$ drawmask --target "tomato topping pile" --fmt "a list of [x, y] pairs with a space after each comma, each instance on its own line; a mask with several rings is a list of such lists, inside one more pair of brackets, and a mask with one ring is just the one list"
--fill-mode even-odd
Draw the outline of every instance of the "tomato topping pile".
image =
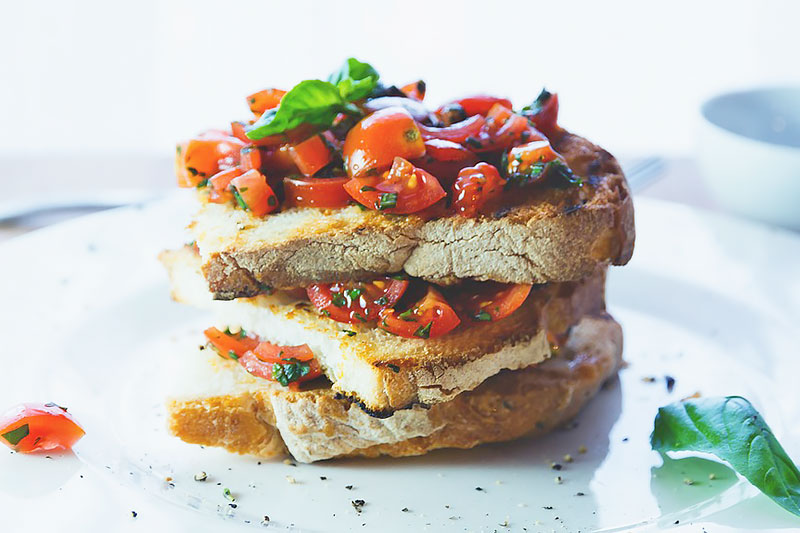
[[562, 134], [558, 123], [558, 96], [545, 90], [530, 104], [515, 112], [509, 99], [491, 95], [473, 95], [449, 102], [433, 110], [423, 103], [427, 86], [420, 80], [398, 88], [379, 83], [379, 74], [369, 65], [351, 58], [326, 81], [306, 79], [287, 92], [273, 87], [248, 95], [247, 104], [255, 116], [252, 120], [233, 121], [229, 130], [210, 130], [178, 146], [176, 165], [179, 186], [207, 191], [207, 201], [242, 208], [259, 217], [287, 208], [341, 208], [355, 203], [367, 209], [396, 215], [445, 216], [456, 214], [472, 218], [488, 212], [487, 200], [513, 199], [512, 187], [583, 186], [549, 142]]
[[40, 451], [63, 450], [68, 450], [86, 434], [66, 409], [54, 403], [39, 404], [29, 403], [23, 403], [0, 415], [0, 440], [14, 450], [21, 453], [28, 453]]
[[347, 323], [367, 322], [377, 320], [381, 311], [394, 305], [404, 294], [409, 284], [408, 280], [395, 279], [390, 277], [384, 277], [368, 282], [354, 282], [327, 284], [313, 284], [307, 288], [308, 299], [325, 315], [337, 321]]
[[411, 338], [415, 337], [424, 339], [440, 337], [453, 330], [461, 321], [455, 311], [445, 299], [440, 292], [431, 286], [428, 286], [425, 294], [422, 298], [407, 309], [399, 313], [394, 309], [388, 309], [381, 312], [381, 320], [379, 326], [383, 329], [391, 333], [402, 337]]
[[237, 361], [246, 371], [257, 377], [277, 382], [294, 390], [298, 390], [300, 384], [314, 379], [322, 375], [322, 370], [311, 349], [305, 344], [297, 346], [279, 346], [246, 334], [244, 330], [234, 333], [212, 327], [205, 330], [208, 345], [223, 357]]

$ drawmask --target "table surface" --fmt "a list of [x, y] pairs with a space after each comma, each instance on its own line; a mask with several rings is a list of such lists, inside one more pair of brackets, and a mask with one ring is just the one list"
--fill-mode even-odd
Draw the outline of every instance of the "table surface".
[[[44, 190], [46, 198], [55, 200], [78, 197], [84, 192], [95, 192], [100, 191], [121, 193], [126, 190], [132, 190], [137, 192], [150, 191], [155, 194], [164, 193], [174, 189], [171, 160], [130, 156], [124, 157], [109, 156], [105, 158], [85, 158], [69, 157], [31, 160], [24, 158], [4, 160], [4, 198], [0, 204], [0, 213], [3, 204], [13, 206], [39, 198]], [[712, 210], [718, 209], [702, 181], [696, 162], [688, 158], [664, 159], [664, 169], [659, 178], [637, 194], [686, 204]], [[94, 209], [72, 209], [43, 212], [18, 218], [0, 223], [0, 242], [70, 218], [95, 211]], [[114, 176], [113, 181], [105, 176]]]

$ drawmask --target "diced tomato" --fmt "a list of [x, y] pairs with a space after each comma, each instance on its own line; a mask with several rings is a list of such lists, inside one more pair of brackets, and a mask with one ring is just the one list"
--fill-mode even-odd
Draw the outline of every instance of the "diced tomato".
[[419, 80], [419, 81], [408, 84], [402, 87], [401, 90], [404, 93], [410, 98], [414, 99], [418, 101], [423, 101], [425, 96], [426, 90], [426, 84], [423, 80]]
[[259, 148], [253, 145], [244, 146], [240, 151], [240, 160], [239, 167], [244, 171], [252, 170], [253, 169], [260, 170], [261, 166], [261, 154]]
[[294, 145], [290, 147], [289, 152], [292, 159], [301, 173], [307, 177], [313, 176], [318, 171], [327, 165], [332, 159], [331, 151], [320, 135], [315, 135], [310, 138], [300, 143]]
[[307, 293], [312, 304], [324, 314], [337, 321], [348, 323], [370, 322], [378, 319], [380, 311], [394, 305], [404, 294], [409, 284], [409, 280], [401, 280], [388, 277], [383, 277], [369, 282], [351, 282], [328, 284], [313, 284], [307, 288]]
[[480, 114], [485, 116], [493, 106], [498, 103], [508, 108], [512, 107], [510, 100], [486, 95], [476, 95], [456, 100], [451, 103], [443, 105], [437, 112], [439, 113], [448, 106], [454, 104], [461, 105], [467, 116], [471, 116]]
[[437, 179], [426, 171], [415, 167], [407, 160], [397, 156], [388, 174], [384, 177], [352, 178], [344, 187], [350, 196], [366, 207], [392, 214], [408, 214], [420, 211], [434, 204], [446, 196], [446, 193]]
[[177, 159], [178, 183], [180, 187], [196, 187], [221, 170], [234, 167], [238, 164], [239, 152], [244, 145], [239, 139], [221, 132], [212, 132], [194, 138], [184, 144], [179, 145]]
[[313, 351], [306, 344], [295, 346], [279, 346], [262, 340], [253, 351], [260, 360], [267, 362], [279, 362], [286, 359], [291, 358], [301, 361], [311, 361], [314, 357]]
[[480, 209], [486, 202], [502, 193], [503, 187], [506, 183], [494, 166], [482, 161], [475, 166], [462, 169], [455, 181], [453, 188], [452, 205], [456, 213], [466, 217], [474, 217]]
[[300, 173], [290, 153], [290, 145], [287, 144], [273, 149], [266, 150], [261, 154], [262, 164], [262, 168], [268, 173], [270, 178], [281, 178], [288, 175], [296, 175]]
[[420, 130], [409, 112], [401, 107], [388, 107], [374, 112], [357, 123], [347, 134], [343, 149], [348, 175], [353, 178], [371, 175], [389, 168], [395, 157], [410, 158], [421, 157], [425, 152], [425, 147]]
[[281, 99], [286, 93], [286, 91], [270, 88], [252, 94], [247, 97], [247, 101], [250, 109], [253, 113], [259, 116], [269, 109], [272, 109], [279, 106]]
[[459, 287], [452, 298], [453, 304], [459, 311], [462, 317], [477, 321], [497, 321], [510, 315], [523, 304], [531, 291], [533, 285], [525, 284], [503, 284], [489, 281], [471, 284], [467, 287]]
[[287, 135], [275, 135], [266, 137], [256, 140], [249, 139], [246, 134], [246, 128], [250, 125], [240, 121], [235, 121], [231, 123], [231, 127], [233, 136], [245, 143], [263, 147], [275, 147], [285, 143], [288, 141]]
[[543, 177], [545, 164], [560, 157], [552, 148], [548, 140], [540, 140], [531, 142], [511, 148], [508, 154], [507, 175], [519, 181], [530, 182], [536, 181]]
[[[264, 361], [253, 351], [248, 351], [239, 359], [239, 363], [247, 372], [256, 377], [278, 382], [292, 390], [298, 390], [301, 383], [312, 380], [322, 375], [322, 370], [317, 360], [313, 358], [305, 360], [288, 357], [278, 361]], [[302, 347], [275, 347], [283, 350], [301, 348]]]
[[303, 207], [336, 208], [347, 206], [352, 200], [349, 194], [345, 191], [344, 186], [350, 179], [346, 177], [335, 178], [293, 178], [285, 177], [283, 181], [285, 196], [285, 206], [290, 207]]
[[23, 403], [11, 409], [0, 416], [0, 440], [14, 450], [21, 453], [29, 453], [39, 451], [62, 450], [69, 450], [85, 433], [66, 409], [53, 403], [42, 404], [28, 403]]
[[221, 331], [214, 326], [205, 330], [204, 333], [210, 344], [217, 353], [226, 358], [237, 359], [242, 356], [246, 352], [255, 348], [259, 343], [258, 339], [247, 335], [243, 330], [236, 334]]
[[476, 115], [467, 119], [449, 126], [440, 128], [436, 127], [430, 127], [419, 124], [418, 126], [424, 140], [439, 139], [459, 143], [463, 143], [469, 138], [478, 136], [486, 123], [486, 119], [480, 115]]
[[219, 172], [209, 179], [209, 195], [208, 200], [213, 203], [218, 203], [223, 204], [235, 199], [229, 187], [231, 180], [243, 174], [243, 171], [238, 167], [225, 170]]
[[407, 338], [433, 338], [441, 336], [453, 330], [461, 321], [458, 316], [439, 291], [429, 286], [424, 297], [406, 311], [399, 313], [394, 309], [386, 309], [380, 312], [381, 319], [379, 326], [389, 332]]
[[522, 114], [532, 122], [536, 128], [544, 133], [549, 137], [553, 136], [558, 130], [557, 122], [559, 107], [558, 94], [551, 94], [544, 89], [529, 110], [523, 109]]
[[479, 160], [475, 154], [461, 145], [453, 142], [440, 139], [425, 140], [426, 150], [426, 155], [411, 162], [415, 166], [424, 170], [437, 177], [443, 187], [450, 188], [458, 175], [460, 169], [476, 164]]
[[278, 199], [273, 190], [268, 184], [265, 176], [257, 170], [250, 170], [231, 180], [230, 184], [237, 202], [243, 209], [248, 210], [255, 216], [262, 216], [277, 209], [278, 207]]

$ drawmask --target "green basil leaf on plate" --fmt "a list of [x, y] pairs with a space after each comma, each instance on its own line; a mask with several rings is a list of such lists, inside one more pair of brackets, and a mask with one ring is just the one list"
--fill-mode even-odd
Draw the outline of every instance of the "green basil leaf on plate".
[[652, 448], [658, 452], [689, 451], [710, 453], [729, 464], [763, 493], [791, 513], [800, 516], [800, 472], [777, 440], [773, 433], [758, 411], [744, 398], [736, 396], [691, 399], [671, 404], [660, 408], [656, 416], [651, 441]]

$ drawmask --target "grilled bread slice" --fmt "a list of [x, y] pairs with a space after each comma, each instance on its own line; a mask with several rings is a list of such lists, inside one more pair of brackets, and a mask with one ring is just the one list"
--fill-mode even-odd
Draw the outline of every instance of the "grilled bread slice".
[[490, 378], [473, 391], [463, 393], [450, 401], [425, 408], [418, 406], [396, 412], [386, 419], [373, 417], [324, 384], [310, 390], [293, 392], [267, 381], [252, 377], [236, 364], [205, 351], [189, 350], [171, 360], [180, 367], [170, 374], [186, 378], [186, 389], [167, 403], [170, 432], [187, 442], [224, 448], [231, 452], [269, 457], [289, 452], [299, 461], [310, 462], [342, 456], [400, 456], [419, 455], [438, 448], [470, 448], [483, 443], [511, 440], [527, 434], [543, 434], [571, 419], [596, 393], [601, 385], [615, 373], [621, 362], [622, 338], [620, 326], [606, 314], [583, 318], [571, 331], [565, 346], [557, 356], [544, 363], [519, 370], [502, 372]]
[[267, 287], [286, 288], [318, 283], [361, 279], [399, 271], [442, 285], [459, 279], [492, 280], [507, 283], [537, 283], [579, 280], [591, 274], [599, 265], [624, 264], [631, 258], [634, 240], [633, 206], [626, 181], [617, 162], [609, 153], [580, 137], [567, 132], [553, 142], [555, 148], [584, 181], [584, 186], [565, 189], [531, 187], [517, 190], [509, 205], [488, 216], [469, 218], [454, 215], [426, 221], [417, 216], [390, 216], [353, 206], [334, 210], [295, 208], [261, 218], [229, 205], [204, 203], [190, 227], [203, 259], [203, 271], [217, 300], [260, 294]]
[[280, 345], [308, 344], [336, 391], [352, 398], [373, 414], [383, 416], [416, 403], [428, 405], [449, 401], [461, 393], [475, 388], [488, 378], [505, 369], [515, 370], [539, 363], [551, 356], [551, 348], [546, 331], [563, 333], [583, 315], [604, 311], [605, 269], [600, 269], [586, 280], [535, 287], [523, 305], [510, 316], [496, 322], [473, 322], [461, 325], [447, 335], [433, 339], [401, 338], [369, 325], [340, 323], [321, 315], [308, 301], [298, 300], [282, 292], [230, 301], [214, 301], [200, 272], [200, 258], [188, 247], [179, 250], [162, 253], [161, 259], [169, 271], [172, 284], [172, 296], [176, 301], [216, 311], [218, 322], [223, 326], [240, 327], [264, 340]]

